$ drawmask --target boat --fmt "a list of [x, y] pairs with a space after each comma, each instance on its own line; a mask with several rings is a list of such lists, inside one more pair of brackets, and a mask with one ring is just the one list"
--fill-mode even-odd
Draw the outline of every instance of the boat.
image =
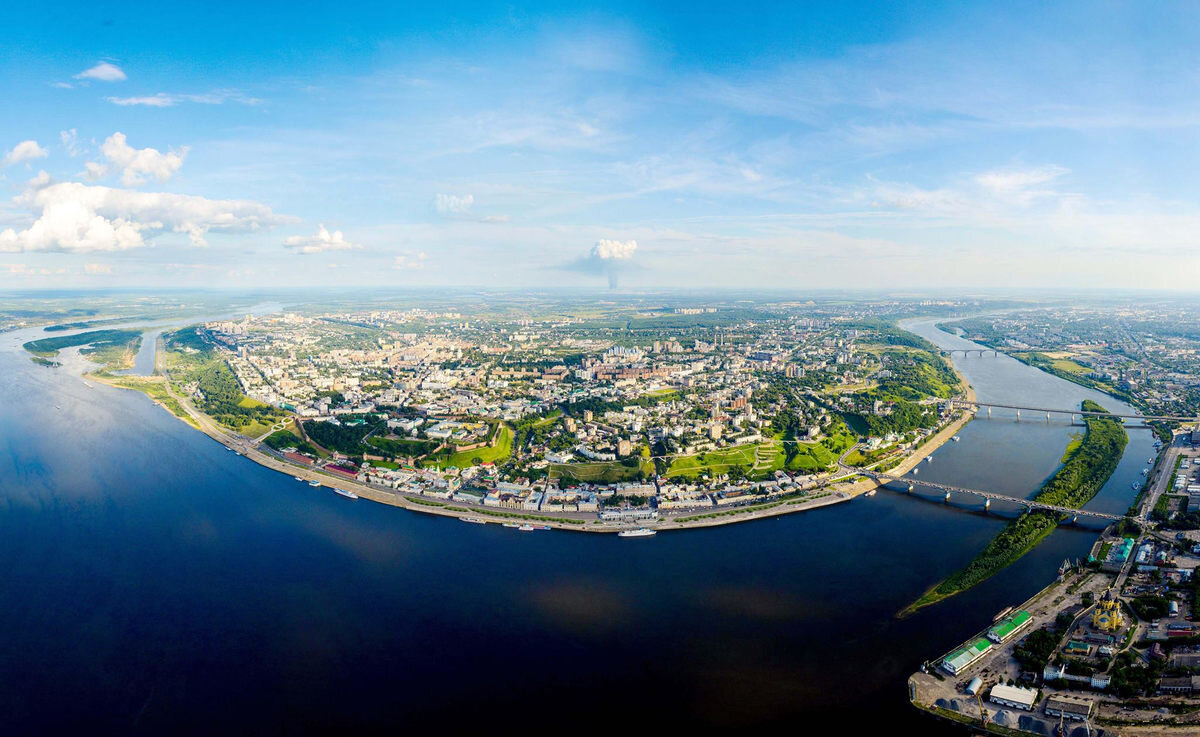
[[312, 487], [317, 487], [321, 486], [320, 482], [315, 480], [307, 482], [309, 483], [307, 484]]
[[465, 522], [473, 524], [486, 524], [486, 520], [481, 519], [477, 517], [460, 517], [459, 520]]
[[1144, 476], [1149, 474], [1150, 469], [1143, 469], [1141, 473]]
[[1133, 482], [1131, 485], [1132, 488], [1136, 490], [1141, 488], [1141, 484], [1137, 483], [1138, 482]]
[[1147, 463], [1153, 464], [1154, 462], [1154, 458], [1152, 457], [1147, 459]]
[[870, 491], [866, 492], [864, 496], [869, 497], [874, 496], [876, 493], [876, 489], [871, 489]]
[[535, 528], [544, 531], [548, 531], [552, 529], [549, 525], [542, 525]]
[[960, 436], [956, 435], [955, 435], [950, 439], [954, 442], [959, 442], [960, 440]]
[[294, 480], [302, 482], [305, 480], [298, 476], [296, 476], [295, 475]]
[[358, 499], [359, 497], [355, 492], [334, 487], [332, 490], [336, 493], [347, 498], [354, 499]]
[[914, 468], [912, 471], [913, 474], [919, 474], [919, 468]]
[[532, 525], [528, 524], [521, 524], [517, 529], [523, 532], [533, 531], [535, 529]]
[[618, 537], [636, 537], [653, 536], [656, 534], [656, 530], [645, 528], [638, 528], [636, 529], [624, 530], [618, 533]]
[[513, 522], [505, 522], [502, 526], [506, 528], [517, 528], [521, 526], [517, 523]]

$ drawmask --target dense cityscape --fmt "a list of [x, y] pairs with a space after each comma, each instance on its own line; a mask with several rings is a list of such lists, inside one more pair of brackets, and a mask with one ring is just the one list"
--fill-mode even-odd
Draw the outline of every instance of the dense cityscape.
[[662, 2], [506, 0], [162, 3], [65, 1], [7, 6], [0, 51], [0, 345], [0, 698], [6, 734], [251, 735], [634, 731], [664, 724], [686, 736], [748, 732], [941, 737], [1197, 737], [1200, 733], [1200, 111], [1200, 4], [1181, 2]]
[[[243, 457], [340, 495], [529, 533], [556, 528], [642, 537], [665, 531], [751, 521], [874, 495], [879, 487], [971, 498], [980, 491], [923, 481], [918, 468], [974, 418], [1014, 408], [981, 400], [954, 365], [956, 351], [982, 362], [1004, 350], [1029, 366], [1131, 403], [1139, 415], [1172, 417], [1149, 422], [1154, 447], [1123, 516], [1083, 509], [1115, 472], [1127, 442], [1122, 420], [1091, 399], [1065, 411], [1084, 432], [1072, 434], [1057, 472], [973, 561], [931, 587], [896, 616], [905, 617], [978, 586], [1030, 551], [1065, 520], [1110, 519], [1085, 557], [1062, 560], [1056, 581], [1027, 601], [1007, 607], [976, 635], [938, 657], [929, 657], [910, 680], [911, 703], [947, 719], [982, 728], [1038, 731], [1055, 719], [1107, 726], [1188, 726], [1200, 691], [1200, 628], [1192, 622], [1200, 590], [1200, 460], [1190, 364], [1197, 348], [1183, 329], [1159, 333], [1164, 317], [1187, 306], [1108, 304], [1067, 308], [989, 300], [754, 301], [653, 299], [613, 300], [601, 315], [560, 296], [522, 300], [498, 294], [485, 303], [444, 310], [382, 304], [371, 310], [300, 304], [150, 331], [96, 309], [82, 316], [9, 312], [10, 328], [43, 333], [23, 347], [45, 371], [88, 360], [87, 379], [139, 392]], [[971, 338], [976, 349], [934, 343], [910, 329], [917, 322], [949, 340]], [[152, 356], [151, 371], [137, 371], [139, 356]]]

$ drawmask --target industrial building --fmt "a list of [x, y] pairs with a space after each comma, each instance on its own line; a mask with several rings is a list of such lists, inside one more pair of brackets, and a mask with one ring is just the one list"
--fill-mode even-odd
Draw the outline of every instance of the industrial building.
[[1045, 713], [1049, 716], [1081, 721], [1089, 719], [1095, 702], [1089, 700], [1055, 695], [1047, 699], [1044, 709]]
[[997, 644], [1002, 644], [1017, 634], [1032, 622], [1032, 618], [1029, 612], [1024, 610], [1020, 610], [1001, 620], [988, 631], [987, 638]]
[[1037, 691], [1033, 689], [997, 684], [992, 687], [989, 697], [992, 702], [1000, 705], [1031, 712], [1037, 699]]
[[981, 638], [970, 643], [948, 655], [941, 663], [941, 667], [952, 675], [956, 675], [972, 665], [991, 649], [992, 643], [986, 639]]

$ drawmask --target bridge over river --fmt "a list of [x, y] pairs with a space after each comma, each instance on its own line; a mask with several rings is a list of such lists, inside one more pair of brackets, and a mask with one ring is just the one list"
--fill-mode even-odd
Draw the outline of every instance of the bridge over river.
[[989, 509], [992, 500], [1007, 502], [1033, 510], [1046, 510], [1072, 517], [1073, 522], [1081, 516], [1085, 516], [1113, 521], [1122, 519], [1122, 515], [1117, 515], [1083, 509], [1077, 509], [1044, 503], [1034, 500], [1018, 498], [1001, 494], [911, 478], [898, 477], [867, 470], [857, 469], [857, 473], [871, 478], [883, 484], [898, 482], [907, 485], [907, 489], [910, 493], [916, 485], [933, 488], [943, 492], [945, 501], [949, 502], [952, 494], [971, 495], [985, 499], [985, 510]]
[[1125, 419], [1135, 419], [1145, 421], [1157, 420], [1183, 422], [1199, 422], [1200, 418], [1192, 416], [1125, 414], [1097, 411], [1086, 411], [1079, 409], [1066, 409], [1028, 406], [998, 403], [975, 400], [949, 399], [949, 403], [951, 407], [966, 409], [986, 409], [990, 412], [991, 408], [1015, 410], [1019, 419], [1021, 411], [1040, 413], [1045, 413], [1048, 419], [1051, 414], [1071, 415], [1072, 419], [1075, 415], [1086, 416], [1110, 416]]

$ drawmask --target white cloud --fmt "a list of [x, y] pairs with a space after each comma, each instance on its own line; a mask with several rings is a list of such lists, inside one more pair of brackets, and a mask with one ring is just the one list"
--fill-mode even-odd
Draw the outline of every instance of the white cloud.
[[151, 96], [129, 97], [122, 98], [112, 97], [105, 98], [111, 103], [122, 106], [171, 107], [178, 103], [176, 99], [170, 96], [161, 93]]
[[447, 216], [462, 216], [468, 214], [474, 203], [474, 199], [473, 195], [469, 194], [462, 196], [444, 194], [438, 193], [435, 198], [435, 207], [438, 213]]
[[72, 157], [76, 157], [82, 152], [82, 148], [79, 143], [76, 129], [72, 129], [60, 131], [60, 140], [67, 153]]
[[36, 189], [47, 186], [52, 183], [52, 177], [44, 170], [40, 170], [38, 174], [31, 178], [26, 185], [27, 189]]
[[188, 152], [188, 147], [183, 147], [178, 150], [171, 149], [165, 154], [153, 148], [135, 149], [128, 144], [123, 133], [115, 132], [101, 145], [101, 151], [110, 164], [103, 165], [87, 161], [84, 176], [89, 179], [94, 180], [107, 175], [114, 169], [122, 170], [121, 183], [126, 186], [136, 186], [145, 183], [147, 176], [152, 176], [160, 181], [165, 181], [180, 169]]
[[1012, 200], [1020, 204], [1028, 204], [1038, 198], [1055, 196], [1059, 193], [1041, 187], [1069, 173], [1068, 169], [1053, 164], [1029, 169], [1007, 169], [985, 172], [975, 177], [975, 182], [995, 196]]
[[84, 266], [84, 272], [89, 275], [112, 274], [113, 272], [113, 268], [111, 264], [93, 263], [86, 263]]
[[298, 254], [309, 255], [332, 251], [337, 251], [355, 249], [361, 247], [345, 240], [343, 233], [339, 230], [329, 232], [322, 223], [316, 234], [309, 236], [292, 236], [285, 240], [284, 247], [295, 250]]
[[423, 269], [425, 265], [426, 255], [424, 251], [406, 251], [395, 257], [393, 268], [399, 270], [418, 270]]
[[168, 193], [148, 193], [70, 182], [32, 187], [13, 200], [35, 217], [30, 227], [20, 231], [10, 228], [0, 232], [0, 251], [14, 252], [31, 251], [91, 252], [126, 250], [146, 246], [146, 240], [165, 232], [186, 233], [194, 246], [205, 246], [205, 235], [210, 232], [252, 232], [284, 222], [287, 218], [277, 215], [265, 204], [244, 200], [213, 200], [201, 197]]
[[121, 106], [140, 106], [164, 108], [173, 107], [181, 103], [188, 102], [213, 105], [218, 105], [227, 102], [234, 102], [249, 105], [256, 105], [262, 103], [261, 99], [249, 96], [236, 89], [224, 89], [198, 94], [179, 94], [160, 92], [150, 96], [110, 97], [106, 98], [108, 102]]
[[84, 80], [94, 80], [108, 82], [112, 82], [123, 81], [127, 79], [126, 74], [117, 66], [108, 62], [100, 62], [94, 66], [74, 76], [74, 78]]
[[96, 181], [107, 175], [107, 167], [99, 163], [90, 161], [85, 163], [85, 170], [77, 175], [91, 181]]
[[0, 160], [0, 166], [8, 166], [48, 156], [48, 150], [42, 147], [35, 140], [27, 140], [19, 143], [4, 156], [3, 160]]
[[595, 243], [591, 251], [591, 257], [600, 260], [627, 260], [632, 258], [638, 247], [636, 240], [621, 241], [602, 239]]

